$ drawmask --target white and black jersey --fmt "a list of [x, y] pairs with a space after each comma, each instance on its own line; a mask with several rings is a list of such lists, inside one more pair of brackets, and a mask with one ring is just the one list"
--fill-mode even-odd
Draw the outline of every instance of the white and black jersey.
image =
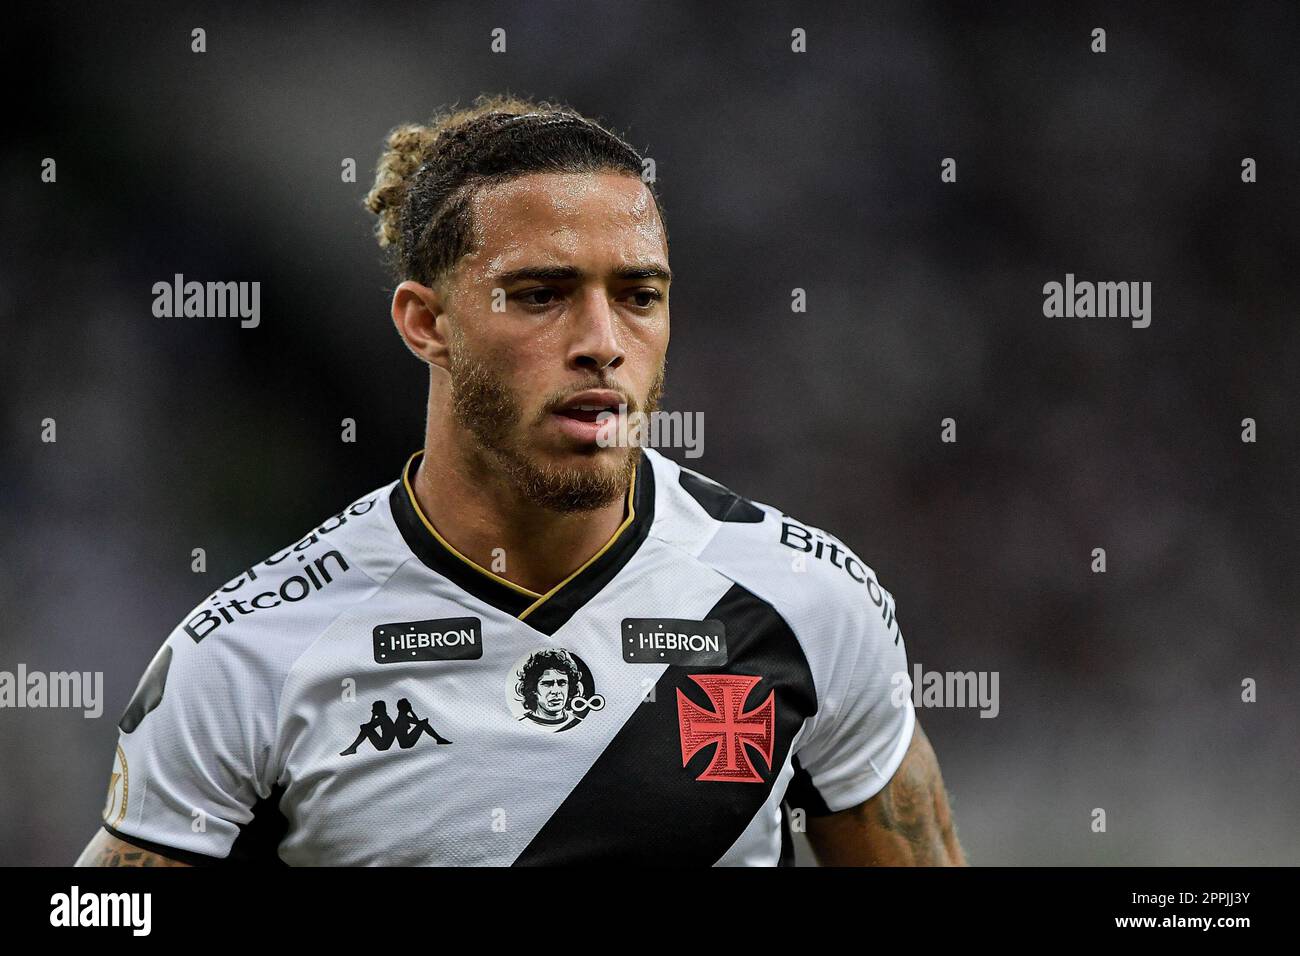
[[836, 538], [732, 492], [649, 449], [640, 454], [620, 530], [597, 555], [545, 595], [531, 592], [464, 558], [428, 523], [411, 491], [418, 451], [397, 480], [365, 496], [204, 599], [173, 631], [151, 663], [122, 717], [104, 822], [121, 839], [187, 862], [264, 862], [297, 865], [523, 865], [552, 864], [777, 865], [791, 862], [789, 813], [826, 814], [859, 804], [883, 788], [909, 748], [915, 721], [894, 600], [872, 571]]

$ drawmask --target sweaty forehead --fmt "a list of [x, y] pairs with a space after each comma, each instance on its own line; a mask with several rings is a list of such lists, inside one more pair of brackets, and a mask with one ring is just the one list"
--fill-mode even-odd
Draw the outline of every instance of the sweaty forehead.
[[476, 256], [488, 269], [499, 270], [519, 265], [520, 257], [567, 257], [612, 246], [631, 254], [663, 254], [663, 233], [652, 195], [640, 180], [627, 174], [605, 173], [533, 174], [480, 189], [472, 200]]

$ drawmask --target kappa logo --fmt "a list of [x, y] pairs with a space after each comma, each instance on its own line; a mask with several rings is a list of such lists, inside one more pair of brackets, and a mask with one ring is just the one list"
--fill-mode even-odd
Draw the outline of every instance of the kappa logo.
[[356, 740], [339, 755], [353, 755], [364, 741], [368, 741], [379, 751], [387, 751], [396, 741], [401, 749], [411, 749], [426, 733], [442, 746], [453, 743], [440, 736], [432, 727], [428, 718], [418, 718], [408, 698], [398, 700], [398, 717], [396, 721], [388, 714], [385, 702], [381, 700], [373, 703], [371, 720], [361, 725]]
[[714, 710], [703, 709], [677, 688], [677, 700], [683, 767], [687, 766], [692, 757], [706, 746], [715, 745], [716, 749], [707, 768], [695, 779], [701, 781], [762, 783], [764, 779], [752, 765], [746, 747], [761, 755], [770, 773], [774, 743], [775, 710], [774, 689], [761, 704], [747, 712], [744, 708], [748, 695], [761, 679], [757, 676], [716, 674], [688, 675], [708, 696]]

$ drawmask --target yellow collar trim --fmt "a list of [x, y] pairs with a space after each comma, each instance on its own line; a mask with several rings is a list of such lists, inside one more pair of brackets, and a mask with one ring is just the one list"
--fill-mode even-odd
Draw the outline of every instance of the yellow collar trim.
[[402, 472], [402, 481], [410, 503], [423, 525], [443, 548], [474, 570], [519, 594], [536, 599], [533, 603], [518, 615], [517, 619], [522, 620], [553, 596], [608, 551], [635, 519], [634, 505], [638, 463], [634, 464], [633, 472], [626, 501], [627, 515], [610, 539], [582, 565], [543, 595], [508, 580], [483, 567], [461, 553], [437, 531], [420, 507], [409, 480], [410, 463], [424, 451], [418, 448], [407, 460]]
[[471, 568], [480, 573], [518, 593], [533, 598], [541, 597], [539, 593], [516, 584], [484, 568], [461, 553], [437, 531], [421, 509], [408, 477], [411, 462], [422, 453], [424, 449], [419, 449], [409, 457], [402, 473], [403, 483], [413, 508], [423, 525], [444, 548]]
[[518, 619], [522, 620], [539, 607], [585, 570], [609, 550], [635, 519], [635, 510], [634, 506], [638, 461], [634, 465], [627, 498], [627, 515], [610, 539], [602, 547], [577, 569], [543, 595], [539, 596], [537, 600], [518, 615]]

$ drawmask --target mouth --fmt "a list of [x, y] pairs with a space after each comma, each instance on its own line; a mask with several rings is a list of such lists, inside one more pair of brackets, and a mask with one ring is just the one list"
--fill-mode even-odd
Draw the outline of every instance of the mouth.
[[617, 391], [603, 389], [583, 391], [572, 396], [552, 412], [552, 417], [566, 435], [584, 444], [597, 444], [603, 432], [614, 433], [627, 405], [625, 398]]

